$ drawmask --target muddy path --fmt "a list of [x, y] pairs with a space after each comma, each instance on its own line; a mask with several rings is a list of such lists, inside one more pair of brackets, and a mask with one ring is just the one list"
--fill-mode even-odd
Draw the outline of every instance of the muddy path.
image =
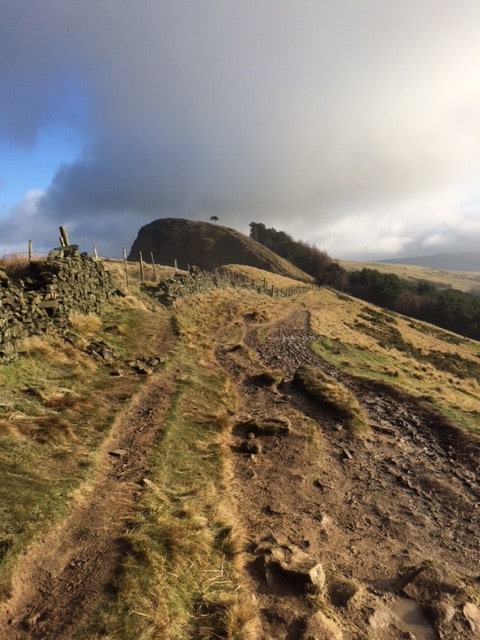
[[[314, 356], [309, 347], [316, 336], [309, 330], [307, 314], [300, 313], [273, 327], [262, 341], [256, 328], [247, 326], [244, 339], [248, 349], [217, 349], [217, 359], [235, 382], [242, 402], [232, 433], [232, 449], [239, 511], [248, 535], [246, 568], [261, 611], [261, 639], [328, 638], [430, 639], [457, 640], [480, 637], [479, 580], [480, 570], [480, 488], [476, 476], [480, 455], [479, 443], [426, 404], [383, 384], [367, 382], [341, 373]], [[320, 367], [352, 390], [368, 413], [369, 431], [360, 438], [349, 433], [335, 415], [304, 397], [290, 383], [296, 367], [308, 363]], [[255, 440], [261, 451], [254, 455], [246, 454], [249, 428], [273, 417], [290, 425], [288, 433], [273, 435], [257, 430]], [[283, 371], [285, 382], [278, 388], [254, 382], [261, 366]], [[308, 569], [320, 565], [324, 575], [314, 590], [308, 578]]]
[[[72, 640], [85, 624], [93, 611], [110, 596], [125, 552], [124, 535], [144, 478], [148, 468], [152, 446], [163, 426], [166, 414], [169, 409], [174, 387], [170, 374], [160, 372], [149, 379], [142, 389], [116, 418], [109, 436], [99, 452], [99, 463], [94, 477], [87, 485], [80, 488], [74, 497], [69, 517], [50, 531], [20, 559], [12, 581], [11, 597], [0, 605], [0, 638], [7, 640]], [[150, 349], [164, 357], [174, 340], [168, 328], [159, 327], [156, 332], [150, 331]], [[112, 381], [112, 393], [116, 392]]]

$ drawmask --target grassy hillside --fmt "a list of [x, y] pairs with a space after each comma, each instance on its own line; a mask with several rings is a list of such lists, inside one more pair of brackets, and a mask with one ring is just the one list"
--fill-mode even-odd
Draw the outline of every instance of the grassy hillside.
[[[253, 380], [267, 380], [262, 417], [280, 414], [282, 429], [297, 438], [293, 451], [305, 446], [318, 463], [324, 456], [328, 435], [334, 444], [328, 459], [340, 455], [352, 466], [359, 443], [335, 444], [343, 429], [337, 418], [320, 438], [319, 424], [330, 424], [323, 414], [315, 422], [311, 407], [305, 415], [288, 384], [279, 392], [284, 374], [268, 369], [253, 344], [268, 345], [269, 336], [278, 335], [286, 359], [319, 357], [327, 372], [306, 371], [319, 389], [329, 391], [328, 416], [349, 404], [366, 419], [373, 406], [364, 407], [364, 395], [342, 387], [338, 376], [360, 380], [364, 388], [379, 383], [410, 398], [417, 398], [470, 432], [480, 435], [480, 344], [326, 289], [278, 299], [246, 289], [213, 289], [177, 300], [170, 311], [156, 304], [139, 281], [138, 265], [130, 262], [128, 289], [121, 262], [104, 262], [124, 294], [108, 306], [100, 317], [73, 316], [70, 340], [64, 341], [54, 334], [29, 340], [25, 357], [0, 367], [0, 561], [0, 634], [8, 627], [11, 640], [36, 638], [43, 626], [68, 618], [73, 627], [45, 627], [41, 637], [108, 640], [209, 639], [251, 640], [259, 636], [260, 606], [245, 568], [245, 553], [260, 542], [249, 529], [237, 496], [254, 481], [260, 468], [254, 457], [244, 462], [247, 481], [234, 479], [238, 445], [232, 434], [240, 417], [259, 431], [266, 428], [244, 411], [256, 392]], [[66, 519], [99, 490], [99, 512], [108, 513], [114, 499], [120, 511], [113, 531], [90, 520], [77, 530], [70, 558], [66, 534], [60, 555], [71, 570], [93, 561], [95, 548], [86, 547], [93, 533], [111, 543], [119, 540], [120, 558], [102, 588], [90, 593], [76, 590], [102, 573], [98, 569], [66, 583], [65, 572], [48, 592], [64, 594], [63, 611], [48, 603], [48, 615], [42, 616], [45, 592], [36, 600], [31, 566], [50, 567], [54, 577], [59, 557], [48, 558], [49, 530], [64, 531]], [[333, 608], [334, 590], [330, 596], [309, 592], [300, 606], [343, 626], [346, 640], [362, 636], [349, 621], [362, 607]], [[127, 482], [122, 474], [130, 465], [129, 439], [112, 449], [111, 437], [123, 429], [136, 429], [153, 429], [151, 439], [137, 451], [139, 473]], [[311, 510], [325, 542], [335, 538], [327, 519], [335, 515], [334, 506], [326, 506], [322, 497], [321, 513], [313, 497], [303, 515]], [[279, 287], [290, 288], [292, 280], [244, 265], [230, 265], [232, 271]], [[277, 327], [288, 318], [297, 318], [295, 331], [306, 334], [306, 352], [291, 346], [289, 337]], [[275, 488], [262, 508], [276, 535], [281, 509]], [[306, 491], [307, 463], [300, 460], [282, 475]], [[315, 474], [313, 489], [321, 496], [334, 480]], [[118, 483], [110, 490], [108, 471], [118, 464]], [[339, 564], [350, 546], [342, 540], [334, 564]], [[239, 386], [240, 366], [249, 366], [245, 387]], [[174, 269], [156, 267], [158, 276], [171, 278]], [[112, 359], [100, 356], [102, 346], [114, 354]], [[280, 370], [286, 367], [276, 354], [272, 359]], [[16, 623], [2, 628], [2, 615]], [[77, 559], [85, 544], [87, 561]], [[290, 450], [280, 438], [276, 449]], [[283, 488], [279, 498], [291, 492], [291, 487]], [[469, 592], [469, 602], [477, 601], [475, 592]], [[148, 359], [150, 371], [140, 368]], [[134, 492], [127, 501], [126, 488]]]
[[465, 292], [480, 291], [480, 276], [478, 272], [458, 271], [451, 271], [443, 269], [436, 269], [415, 265], [375, 262], [364, 262], [341, 260], [338, 263], [348, 271], [360, 271], [364, 268], [371, 269], [375, 269], [382, 273], [393, 273], [399, 277], [404, 278], [413, 282], [420, 281], [428, 281], [440, 287], [449, 287]]
[[388, 260], [382, 261], [386, 263], [397, 264], [403, 264], [416, 265], [441, 270], [452, 270], [466, 272], [480, 272], [480, 253], [474, 253], [469, 253], [435, 254], [435, 255], [415, 257], [408, 257], [400, 259]]
[[197, 221], [165, 218], [157, 220], [141, 228], [129, 254], [129, 260], [138, 260], [140, 250], [147, 263], [153, 253], [155, 261], [160, 264], [174, 265], [176, 259], [179, 268], [187, 269], [187, 265], [195, 265], [204, 270], [212, 270], [228, 263], [237, 263], [259, 268], [288, 277], [311, 283], [312, 278], [276, 254], [250, 238], [235, 230], [219, 225]]

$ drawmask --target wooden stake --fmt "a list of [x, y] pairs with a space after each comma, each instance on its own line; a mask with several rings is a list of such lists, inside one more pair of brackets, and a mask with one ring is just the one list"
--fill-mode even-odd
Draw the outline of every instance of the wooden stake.
[[129, 282], [127, 264], [127, 259], [126, 250], [124, 246], [123, 250], [124, 264], [126, 281], [126, 285], [127, 287], [129, 286]]
[[174, 260], [174, 264], [175, 272], [176, 272], [178, 267], [177, 266], [177, 259]]
[[93, 247], [93, 251], [95, 260], [98, 260], [97, 250], [95, 244]]
[[63, 240], [64, 244], [63, 246], [69, 246], [70, 243], [69, 242], [68, 235], [65, 227], [64, 226], [60, 226], [59, 228], [61, 236]]
[[152, 265], [153, 270], [154, 280], [156, 283], [157, 279], [155, 264], [154, 259], [153, 252], [150, 253]]
[[28, 245], [28, 254], [29, 264], [31, 264], [32, 260], [32, 240], [29, 240]]
[[139, 255], [139, 261], [140, 267], [141, 281], [143, 284], [144, 280], [144, 275], [143, 260], [142, 253], [140, 250]]

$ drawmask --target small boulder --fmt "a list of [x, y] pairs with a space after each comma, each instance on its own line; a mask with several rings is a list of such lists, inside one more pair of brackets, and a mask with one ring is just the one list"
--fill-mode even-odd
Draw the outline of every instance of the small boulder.
[[441, 567], [433, 564], [426, 563], [408, 569], [399, 580], [399, 585], [406, 596], [415, 600], [421, 604], [426, 604], [435, 599], [441, 599], [443, 594], [457, 594], [461, 592], [465, 589], [465, 583], [456, 576], [452, 575], [445, 567]]
[[253, 439], [246, 439], [241, 442], [241, 447], [242, 452], [252, 455], [258, 454], [262, 453], [262, 445], [257, 440]]
[[301, 637], [301, 640], [343, 640], [343, 634], [335, 621], [327, 616], [321, 611], [318, 611], [306, 619], [304, 630]]
[[463, 613], [470, 627], [473, 632], [477, 631], [477, 633], [480, 632], [480, 610], [475, 604], [471, 602], [467, 602], [463, 607]]

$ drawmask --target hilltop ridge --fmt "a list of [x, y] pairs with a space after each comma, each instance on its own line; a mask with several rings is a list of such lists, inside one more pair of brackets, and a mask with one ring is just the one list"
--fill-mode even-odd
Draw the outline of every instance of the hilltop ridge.
[[460, 253], [436, 254], [427, 256], [409, 257], [381, 260], [377, 262], [387, 264], [397, 264], [414, 265], [424, 267], [454, 271], [463, 271], [480, 272], [480, 252], [471, 252], [469, 253]]
[[177, 261], [179, 267], [185, 268], [189, 265], [195, 265], [204, 270], [211, 270], [227, 264], [243, 264], [306, 282], [312, 282], [313, 278], [259, 243], [236, 230], [216, 224], [178, 218], [162, 218], [141, 227], [131, 249], [128, 260], [137, 261], [141, 250], [144, 259], [149, 260], [152, 253], [156, 262], [165, 265], [172, 265]]

